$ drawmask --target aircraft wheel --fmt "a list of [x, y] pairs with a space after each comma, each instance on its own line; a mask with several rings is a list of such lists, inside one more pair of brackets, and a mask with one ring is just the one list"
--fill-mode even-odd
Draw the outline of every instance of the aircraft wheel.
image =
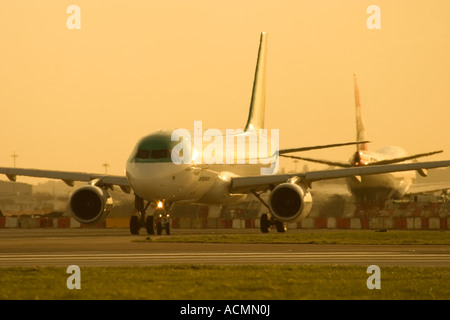
[[161, 235], [162, 233], [162, 226], [161, 222], [158, 222], [156, 226], [157, 234], [157, 235]]
[[140, 227], [139, 218], [138, 216], [132, 216], [130, 220], [130, 233], [134, 235], [140, 234], [139, 233]]
[[145, 226], [147, 233], [147, 234], [152, 235], [154, 234], [154, 217], [152, 216], [148, 216], [146, 219]]
[[260, 220], [260, 229], [262, 233], [267, 233], [269, 232], [270, 224], [267, 214], [262, 214]]
[[275, 223], [276, 228], [278, 232], [283, 233], [286, 231], [284, 223], [280, 221], [276, 220]]
[[166, 235], [170, 235], [170, 224], [168, 221], [165, 226], [165, 229]]

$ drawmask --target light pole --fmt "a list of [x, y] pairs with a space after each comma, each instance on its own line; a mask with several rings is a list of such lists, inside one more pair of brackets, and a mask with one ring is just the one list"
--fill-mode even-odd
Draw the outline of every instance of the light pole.
[[[15, 180], [13, 183], [14, 205], [18, 204], [17, 203], [16, 187]], [[13, 159], [13, 167], [16, 168], [16, 160], [18, 156], [15, 151], [14, 152], [11, 156]]]
[[15, 169], [16, 165], [16, 161], [17, 157], [20, 157], [16, 154], [15, 150], [14, 152], [11, 156], [13, 159], [13, 166]]
[[110, 166], [106, 161], [102, 166], [106, 167], [105, 168], [105, 173], [107, 176], [107, 171], [109, 166]]

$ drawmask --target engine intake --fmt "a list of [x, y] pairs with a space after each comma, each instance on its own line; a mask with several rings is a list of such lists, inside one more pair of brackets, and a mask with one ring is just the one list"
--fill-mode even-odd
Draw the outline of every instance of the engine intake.
[[77, 189], [72, 195], [70, 199], [70, 208], [75, 219], [81, 223], [86, 224], [97, 224], [104, 221], [112, 208], [113, 202], [112, 198], [106, 190], [97, 186], [89, 185]]
[[274, 217], [283, 222], [291, 222], [300, 221], [307, 217], [311, 210], [312, 206], [312, 197], [308, 190], [303, 189], [300, 185], [293, 183], [283, 183], [273, 189], [269, 196], [269, 206]]

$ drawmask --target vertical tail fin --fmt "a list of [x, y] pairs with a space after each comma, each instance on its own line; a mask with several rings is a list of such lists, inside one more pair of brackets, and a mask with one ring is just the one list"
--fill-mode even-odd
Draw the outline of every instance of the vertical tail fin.
[[[356, 140], [359, 141], [366, 141], [366, 135], [364, 123], [362, 118], [362, 114], [360, 100], [360, 95], [357, 80], [357, 74], [354, 74], [354, 84], [356, 116], [356, 129], [357, 133]], [[358, 144], [357, 147], [357, 151], [368, 151], [368, 146], [367, 142], [362, 144]]]
[[260, 43], [254, 79], [252, 95], [247, 123], [245, 127], [245, 131], [252, 129], [257, 129], [264, 128], [265, 112], [265, 71], [267, 39], [267, 33], [262, 31], [260, 39]]

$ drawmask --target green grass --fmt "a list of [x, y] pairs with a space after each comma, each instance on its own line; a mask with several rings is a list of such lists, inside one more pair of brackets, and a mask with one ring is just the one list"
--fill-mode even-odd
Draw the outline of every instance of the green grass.
[[354, 266], [293, 266], [289, 265], [243, 266], [173, 265], [145, 267], [81, 267], [81, 290], [69, 290], [66, 285], [68, 275], [65, 268], [55, 267], [29, 268], [0, 268], [0, 300], [9, 299], [124, 299], [213, 300], [268, 300], [327, 299], [450, 299], [450, 268], [426, 267], [381, 267], [381, 289], [368, 289], [366, 285], [367, 278], [371, 275], [366, 273], [366, 267]]
[[[386, 299], [390, 300], [403, 299], [421, 300], [426, 299], [450, 299], [450, 267], [403, 267], [381, 266], [381, 290], [369, 290], [366, 285], [368, 275], [364, 266], [322, 265], [248, 265], [221, 266], [189, 264], [190, 265], [168, 265], [140, 267], [81, 267], [81, 290], [69, 290], [65, 284], [69, 275], [64, 267], [8, 268], [0, 268], [0, 300], [11, 299], [15, 300], [28, 299], [100, 299], [203, 300], [246, 300], [351, 299]], [[450, 244], [449, 231], [400, 231], [376, 232], [368, 230], [301, 230], [300, 232], [259, 234], [233, 234], [183, 235], [143, 237], [143, 241], [233, 243], [297, 243], [326, 244], [361, 244], [366, 245], [389, 244], [435, 244], [446, 245]]]
[[442, 231], [438, 230], [434, 231], [420, 230], [391, 230], [384, 232], [378, 232], [371, 230], [313, 230], [311, 231], [303, 230], [300, 232], [288, 232], [280, 234], [274, 232], [266, 234], [257, 233], [253, 234], [212, 234], [192, 235], [150, 236], [137, 241], [174, 242], [197, 243], [280, 243], [313, 244], [356, 244], [369, 245], [392, 244], [419, 244], [424, 245], [439, 244], [446, 245], [450, 244], [450, 231]]

